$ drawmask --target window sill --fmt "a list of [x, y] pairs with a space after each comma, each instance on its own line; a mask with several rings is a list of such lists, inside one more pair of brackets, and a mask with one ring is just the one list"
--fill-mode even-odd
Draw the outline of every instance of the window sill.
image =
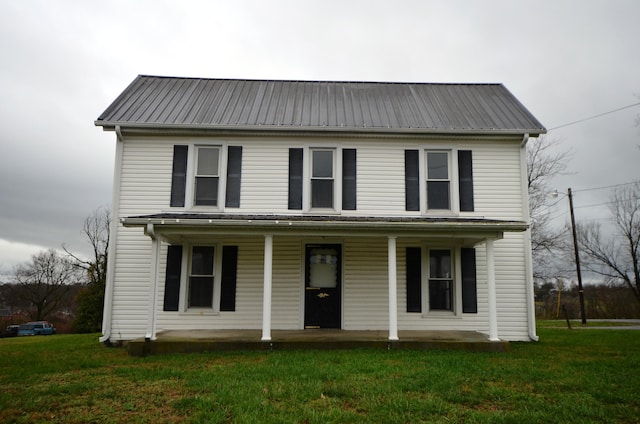
[[214, 310], [194, 309], [190, 309], [186, 311], [183, 311], [179, 314], [182, 316], [219, 316], [221, 312], [212, 311]]
[[425, 319], [433, 318], [454, 319], [459, 319], [462, 317], [461, 316], [452, 311], [432, 311], [422, 314], [422, 318]]

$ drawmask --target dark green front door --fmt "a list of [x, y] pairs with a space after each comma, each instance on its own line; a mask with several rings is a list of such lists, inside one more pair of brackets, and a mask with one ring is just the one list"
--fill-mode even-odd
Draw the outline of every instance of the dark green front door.
[[305, 328], [341, 328], [341, 277], [342, 273], [341, 266], [341, 246], [334, 244], [310, 244], [306, 246], [305, 259]]

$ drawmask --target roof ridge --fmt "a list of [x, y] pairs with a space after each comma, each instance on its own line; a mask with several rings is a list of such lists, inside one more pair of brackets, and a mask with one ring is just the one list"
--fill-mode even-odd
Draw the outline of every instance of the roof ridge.
[[377, 84], [382, 85], [387, 84], [410, 85], [431, 85], [454, 86], [501, 86], [504, 84], [497, 82], [447, 82], [403, 81], [345, 80], [330, 80], [296, 79], [256, 78], [226, 78], [204, 77], [188, 77], [160, 75], [138, 74], [139, 78], [173, 79], [178, 80], [194, 80], [217, 81], [233, 81], [256, 82], [271, 82], [294, 83], [316, 83], [339, 84]]

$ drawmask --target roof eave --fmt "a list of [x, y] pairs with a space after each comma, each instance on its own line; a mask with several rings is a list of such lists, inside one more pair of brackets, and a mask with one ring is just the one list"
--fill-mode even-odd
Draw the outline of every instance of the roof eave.
[[241, 125], [210, 125], [204, 124], [192, 125], [124, 122], [95, 120], [94, 125], [103, 127], [103, 131], [113, 131], [119, 126], [122, 131], [133, 132], [166, 131], [201, 131], [224, 132], [261, 133], [301, 133], [323, 133], [370, 134], [374, 133], [383, 134], [425, 134], [430, 135], [434, 134], [455, 135], [485, 135], [518, 136], [526, 134], [530, 137], [536, 137], [547, 132], [545, 128], [515, 129], [475, 128], [402, 128], [380, 127], [353, 127], [311, 126]]

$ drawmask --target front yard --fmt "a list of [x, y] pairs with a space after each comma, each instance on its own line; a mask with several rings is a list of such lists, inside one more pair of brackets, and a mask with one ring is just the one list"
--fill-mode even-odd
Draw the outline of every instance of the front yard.
[[128, 356], [124, 349], [104, 347], [97, 342], [97, 335], [66, 335], [0, 339], [0, 422], [204, 422], [273, 423], [380, 422], [609, 422], [634, 423], [640, 416], [640, 332], [629, 330], [596, 330], [570, 331], [565, 329], [541, 328], [539, 343], [512, 343], [508, 353], [475, 353], [452, 351], [382, 351], [378, 350], [245, 352], [169, 355], [138, 358]]

